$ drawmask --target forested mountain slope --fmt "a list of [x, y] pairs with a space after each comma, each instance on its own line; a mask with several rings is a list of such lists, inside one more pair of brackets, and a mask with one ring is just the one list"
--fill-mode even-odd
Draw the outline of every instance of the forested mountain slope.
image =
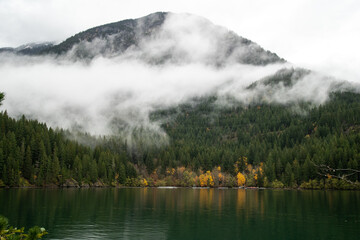
[[[274, 53], [265, 50], [255, 43], [198, 16], [158, 12], [138, 19], [130, 19], [95, 27], [79, 33], [56, 45], [51, 44], [25, 45], [16, 49], [0, 49], [0, 68], [6, 78], [2, 87], [9, 87], [8, 105], [0, 112], [0, 186], [156, 186], [166, 185], [187, 186], [235, 186], [329, 188], [353, 189], [359, 188], [360, 152], [360, 93], [356, 84], [320, 75], [309, 70], [291, 66]], [[53, 129], [35, 119], [41, 119], [49, 124], [67, 122], [66, 129]], [[95, 129], [107, 136], [90, 136], [85, 130]], [[5, 95], [0, 94], [0, 103]]]
[[[237, 178], [239, 172], [245, 175], [247, 186], [271, 186], [281, 181], [285, 186], [294, 187], [310, 180], [318, 180], [310, 183], [310, 187], [325, 187], [325, 179], [329, 188], [341, 188], [353, 186], [344, 181], [338, 181], [330, 176], [321, 176], [319, 166], [325, 165], [335, 169], [359, 169], [360, 153], [360, 95], [352, 92], [332, 93], [329, 103], [314, 108], [308, 103], [301, 104], [302, 112], [298, 111], [299, 106], [287, 106], [272, 104], [236, 105], [226, 108], [218, 107], [216, 97], [197, 99], [195, 103], [182, 105], [178, 107], [152, 113], [152, 120], [166, 116], [170, 120], [162, 125], [170, 139], [169, 145], [161, 148], [149, 148], [140, 145], [128, 152], [122, 141], [104, 140], [99, 146], [92, 149], [66, 139], [65, 131], [55, 131], [43, 124], [23, 118], [16, 120], [9, 118], [4, 111], [0, 116], [0, 165], [2, 183], [11, 186], [22, 185], [21, 177], [37, 185], [55, 184], [60, 185], [73, 178], [84, 185], [100, 182], [107, 184], [125, 184], [126, 177], [133, 178], [140, 174], [141, 178], [128, 180], [126, 184], [143, 185], [146, 178], [146, 184], [205, 185], [214, 186], [218, 185], [233, 186], [237, 185]], [[359, 173], [345, 178], [352, 182], [359, 180]], [[213, 177], [201, 184], [200, 177], [206, 178], [207, 171]]]

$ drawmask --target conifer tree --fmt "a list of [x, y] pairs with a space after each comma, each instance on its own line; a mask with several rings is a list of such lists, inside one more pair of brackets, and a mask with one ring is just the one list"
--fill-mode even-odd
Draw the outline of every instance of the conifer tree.
[[98, 178], [98, 173], [96, 161], [93, 159], [92, 161], [91, 159], [90, 165], [89, 176], [90, 174], [90, 179], [92, 182], [96, 182]]
[[126, 171], [125, 167], [123, 163], [120, 163], [119, 172], [119, 182], [120, 184], [124, 184], [126, 179]]
[[3, 170], [5, 166], [5, 163], [4, 156], [2, 148], [0, 148], [0, 179], [3, 179]]
[[82, 178], [82, 164], [80, 158], [77, 156], [76, 156], [74, 161], [73, 168], [74, 174], [73, 176], [76, 181], [80, 182]]
[[32, 180], [33, 170], [32, 159], [32, 155], [31, 151], [30, 146], [27, 146], [26, 152], [25, 155], [25, 160], [23, 166], [23, 170], [22, 170], [24, 178], [31, 180]]
[[57, 178], [60, 172], [60, 164], [59, 160], [57, 156], [57, 147], [55, 147], [53, 154], [53, 159], [51, 165], [51, 176], [50, 178], [52, 182], [56, 182], [57, 180]]

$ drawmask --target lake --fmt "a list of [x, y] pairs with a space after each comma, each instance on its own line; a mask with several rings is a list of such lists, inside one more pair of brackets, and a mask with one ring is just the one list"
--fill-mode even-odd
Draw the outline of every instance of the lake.
[[6, 216], [9, 220], [11, 225], [28, 227], [36, 225], [45, 227], [49, 233], [45, 239], [303, 239], [359, 239], [360, 233], [360, 192], [352, 191], [273, 190], [215, 189], [193, 189], [189, 188], [167, 189], [145, 188], [127, 188], [117, 189], [113, 188], [97, 189], [0, 189], [0, 214]]

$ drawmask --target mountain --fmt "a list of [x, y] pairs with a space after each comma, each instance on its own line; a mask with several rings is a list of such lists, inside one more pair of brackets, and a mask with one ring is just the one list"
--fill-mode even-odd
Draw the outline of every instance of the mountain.
[[55, 45], [51, 42], [46, 42], [42, 43], [30, 43], [22, 45], [16, 48], [9, 48], [11, 47], [4, 48], [0, 48], [0, 53], [6, 53], [6, 52], [10, 53], [14, 53], [28, 55], [37, 55], [42, 53], [46, 50], [50, 48]]
[[157, 12], [144, 17], [136, 19], [128, 19], [95, 27], [79, 33], [52, 47], [44, 51], [46, 53], [62, 54], [67, 52], [74, 48], [76, 45], [90, 43], [98, 39], [103, 40], [107, 43], [98, 50], [102, 54], [110, 53], [121, 53], [132, 46], [135, 46], [139, 44], [140, 39], [150, 35], [154, 32], [159, 31], [159, 28], [164, 24], [165, 20], [169, 13]]
[[[186, 14], [178, 14], [166, 12], [158, 12], [136, 19], [130, 19], [98, 26], [76, 34], [57, 45], [45, 44], [27, 47], [28, 48], [21, 47], [13, 49], [9, 48], [2, 48], [0, 51], [8, 51], [21, 54], [36, 55], [53, 54], [59, 56], [69, 54], [76, 59], [91, 59], [98, 56], [109, 57], [114, 57], [124, 55], [128, 57], [135, 56], [157, 64], [172, 61], [179, 63], [190, 60], [194, 52], [189, 49], [182, 48], [182, 40], [186, 41], [193, 37], [201, 43], [197, 48], [201, 48], [205, 45], [207, 49], [200, 53], [201, 61], [205, 61], [210, 64], [219, 65], [230, 61], [240, 63], [256, 65], [265, 65], [271, 63], [281, 63], [286, 61], [274, 53], [265, 50], [257, 44], [230, 31], [223, 27], [217, 26], [205, 19], [194, 15]], [[150, 50], [158, 50], [156, 55]], [[181, 39], [184, 35], [189, 39]], [[163, 42], [167, 44], [155, 44], [153, 44]]]
[[[207, 77], [234, 65], [235, 73], [214, 87], [202, 94], [188, 97], [171, 105], [162, 103], [174, 96], [160, 95], [160, 100], [148, 103], [151, 99], [157, 99], [155, 92], [164, 86], [163, 81], [153, 92], [147, 89], [139, 94], [114, 85], [117, 80], [111, 83], [111, 90], [104, 95], [99, 94], [97, 100], [104, 101], [105, 109], [92, 100], [91, 114], [87, 114], [86, 103], [78, 106], [69, 100], [63, 109], [56, 104], [54, 112], [40, 104], [35, 104], [37, 109], [41, 106], [55, 116], [72, 118], [81, 129], [82, 119], [92, 127], [101, 121], [107, 122], [117, 135], [102, 138], [92, 137], [85, 133], [56, 131], [36, 121], [28, 120], [24, 117], [16, 120], [8, 116], [6, 111], [0, 113], [0, 174], [0, 186], [21, 186], [28, 182], [40, 186], [51, 184], [62, 186], [102, 186], [106, 185], [149, 186], [173, 185], [180, 186], [215, 186], [228, 187], [241, 186], [307, 188], [320, 189], [360, 189], [360, 96], [354, 85], [301, 68], [280, 68], [277, 64], [287, 62], [274, 53], [264, 50], [259, 45], [205, 19], [194, 15], [157, 12], [138, 19], [130, 19], [95, 27], [75, 35], [56, 45], [50, 43], [25, 45], [18, 48], [4, 48], [0, 51], [23, 55], [51, 56], [55, 58], [89, 62], [99, 57], [114, 59], [111, 63], [117, 68], [121, 60], [136, 60], [148, 64], [180, 66], [190, 63], [194, 66], [201, 65], [200, 71], [211, 69]], [[87, 78], [83, 76], [92, 67], [82, 68], [80, 74], [72, 70], [69, 75], [86, 80], [78, 92], [86, 90]], [[250, 84], [241, 84], [243, 79], [265, 69], [266, 76], [259, 79], [257, 73]], [[143, 75], [145, 81], [154, 79], [159, 75]], [[100, 121], [90, 121], [93, 115], [101, 115]], [[180, 91], [183, 85], [176, 86], [175, 91]], [[146, 92], [150, 92], [151, 98], [145, 98]], [[66, 91], [75, 86], [67, 84]], [[195, 71], [186, 76], [200, 74]], [[98, 74], [99, 84], [103, 75]], [[171, 76], [178, 73], [170, 70]], [[0, 94], [0, 105], [4, 95]], [[33, 93], [30, 101], [35, 101]], [[58, 71], [62, 80], [62, 71]], [[45, 69], [51, 68], [50, 63]]]

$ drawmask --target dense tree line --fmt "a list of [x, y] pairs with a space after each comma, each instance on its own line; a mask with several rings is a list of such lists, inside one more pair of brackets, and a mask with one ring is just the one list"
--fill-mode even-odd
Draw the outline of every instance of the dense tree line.
[[25, 185], [21, 181], [26, 180], [31, 184], [41, 186], [49, 184], [64, 184], [67, 179], [74, 178], [77, 182], [94, 183], [101, 179], [105, 184], [118, 183], [124, 183], [127, 177], [136, 177], [136, 171], [131, 163], [129, 163], [125, 149], [119, 149], [116, 154], [100, 146], [93, 148], [81, 145], [74, 141], [69, 140], [66, 136], [66, 132], [62, 130], [55, 131], [44, 124], [33, 120], [29, 120], [24, 117], [17, 120], [9, 117], [6, 111], [0, 113], [0, 179], [3, 185], [12, 186]]
[[[164, 116], [173, 115], [175, 119], [163, 125], [171, 139], [171, 145], [158, 156], [161, 161], [157, 163], [162, 167], [169, 166], [183, 166], [195, 170], [211, 170], [220, 165], [223, 171], [236, 175], [235, 166], [242, 157], [246, 157], [249, 164], [255, 167], [263, 164], [263, 176], [269, 182], [280, 181], [287, 186], [298, 186], [303, 183], [312, 180], [320, 181], [331, 177], [321, 176], [318, 172], [317, 165], [325, 165], [335, 169], [360, 169], [360, 95], [352, 92], [332, 93], [328, 102], [316, 108], [309, 103], [291, 104], [286, 106], [274, 104], [256, 104], [245, 106], [239, 104], [224, 108], [218, 105], [216, 97], [201, 99], [194, 105], [186, 104], [174, 109], [159, 112], [152, 114], [154, 119]], [[359, 174], [353, 174], [347, 180], [354, 182], [359, 180]], [[246, 172], [246, 164], [241, 163], [237, 171]], [[256, 184], [260, 187], [264, 182]]]
[[303, 103], [284, 105], [262, 103], [245, 106], [239, 103], [226, 107], [219, 106], [217, 97], [207, 97], [173, 108], [154, 112], [150, 117], [152, 120], [167, 119], [162, 126], [170, 138], [169, 144], [160, 148], [147, 147], [146, 141], [140, 141], [131, 148], [120, 139], [109, 139], [94, 147], [84, 146], [66, 137], [66, 131], [52, 129], [41, 123], [23, 117], [17, 120], [10, 118], [5, 111], [0, 114], [0, 178], [3, 185], [12, 186], [23, 185], [22, 180], [40, 186], [50, 184], [62, 185], [69, 179], [73, 179], [80, 183], [92, 184], [100, 181], [108, 185], [122, 184], [139, 186], [152, 185], [168, 185], [235, 186], [239, 185], [256, 186], [278, 186], [320, 188], [324, 187], [337, 188], [346, 188], [348, 182], [359, 182], [359, 174], [353, 174], [344, 181], [335, 179], [331, 176], [321, 175], [317, 166], [323, 165], [335, 169], [360, 169], [360, 95], [351, 92], [332, 93], [328, 102], [320, 106], [313, 106], [309, 103]]

